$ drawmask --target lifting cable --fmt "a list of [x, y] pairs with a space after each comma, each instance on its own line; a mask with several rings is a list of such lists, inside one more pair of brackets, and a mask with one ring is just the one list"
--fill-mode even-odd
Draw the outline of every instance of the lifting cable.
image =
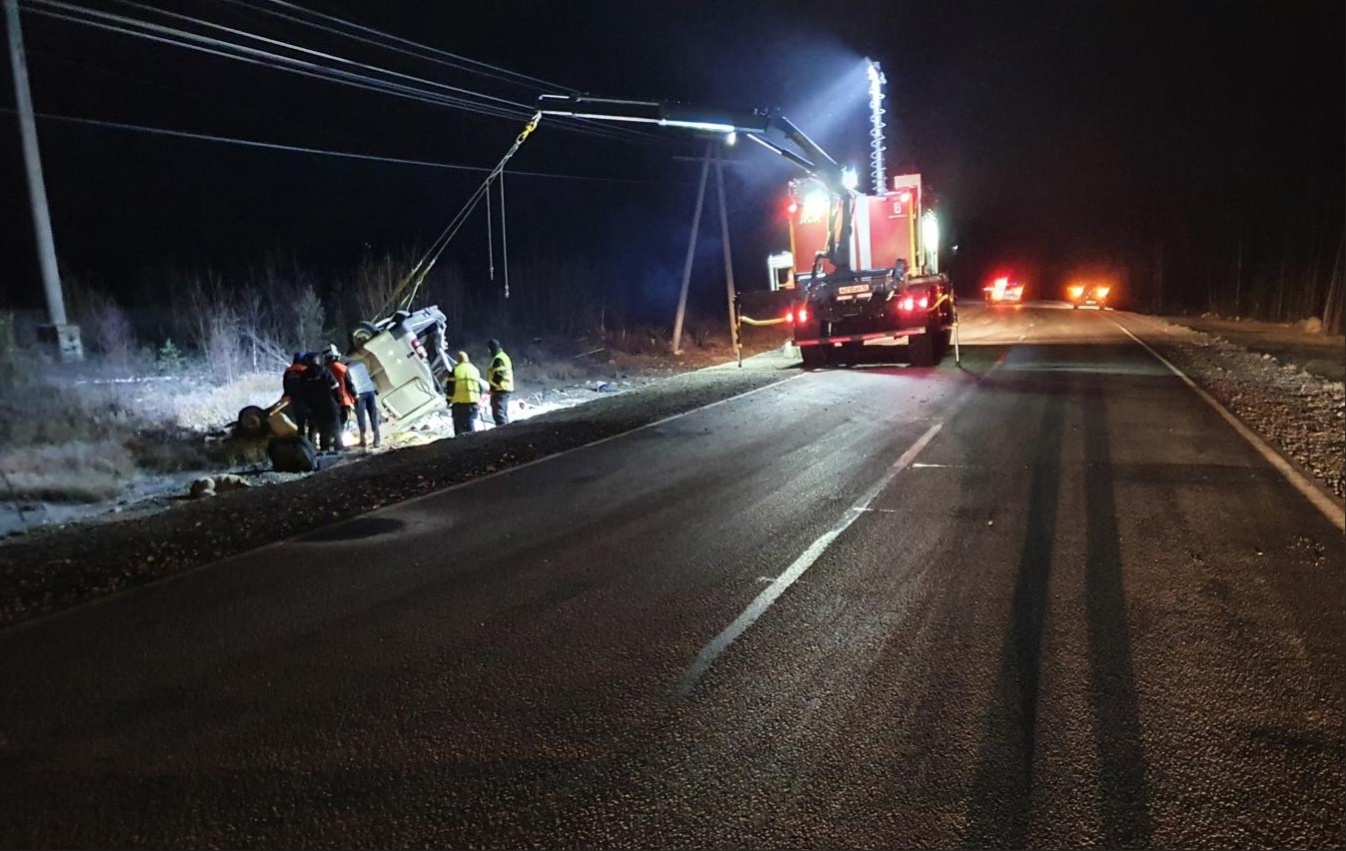
[[503, 287], [504, 297], [507, 301], [510, 295], [508, 267], [508, 260], [506, 218], [505, 185], [504, 172], [502, 167], [499, 177], [500, 203], [501, 231], [502, 257]]
[[428, 274], [475, 207], [489, 190], [492, 181], [501, 176], [507, 163], [537, 127], [543, 114], [538, 112], [533, 115], [507, 151], [428, 249], [426, 253], [399, 284], [381, 308], [380, 313], [386, 313], [394, 304], [405, 311], [411, 304]]
[[488, 245], [488, 279], [493, 282], [495, 269], [494, 264], [493, 233], [493, 216], [489, 191], [485, 197], [486, 205], [487, 231]]

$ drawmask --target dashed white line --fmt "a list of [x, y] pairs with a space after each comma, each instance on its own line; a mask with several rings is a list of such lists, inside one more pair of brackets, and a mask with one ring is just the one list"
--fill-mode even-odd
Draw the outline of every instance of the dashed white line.
[[832, 528], [813, 541], [800, 556], [765, 588], [729, 626], [703, 647], [697, 658], [684, 675], [675, 693], [675, 699], [680, 700], [686, 697], [717, 658], [763, 614], [776, 600], [810, 568], [827, 549], [860, 515], [868, 510], [870, 504], [892, 481], [899, 473], [910, 465], [917, 456], [942, 429], [943, 423], [938, 422], [933, 425], [893, 463], [883, 475]]

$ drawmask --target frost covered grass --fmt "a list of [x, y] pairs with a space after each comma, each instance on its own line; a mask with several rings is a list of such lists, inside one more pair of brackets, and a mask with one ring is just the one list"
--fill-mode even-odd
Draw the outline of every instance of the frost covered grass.
[[140, 477], [220, 467], [224, 459], [213, 458], [205, 440], [206, 433], [229, 425], [244, 404], [270, 405], [279, 395], [277, 375], [250, 372], [223, 386], [215, 386], [204, 373], [185, 370], [173, 375], [135, 374], [124, 368], [112, 369], [94, 359], [77, 366], [62, 366], [35, 360], [21, 364], [0, 387], [0, 501], [23, 502], [93, 503], [115, 499]]

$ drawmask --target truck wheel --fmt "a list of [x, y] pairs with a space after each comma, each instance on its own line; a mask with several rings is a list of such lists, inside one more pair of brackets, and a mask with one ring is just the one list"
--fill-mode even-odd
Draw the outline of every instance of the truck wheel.
[[936, 357], [934, 335], [928, 331], [925, 333], [909, 337], [908, 346], [908, 354], [911, 365], [918, 367], [929, 367], [934, 365]]
[[814, 345], [800, 347], [801, 355], [803, 366], [807, 369], [814, 369], [822, 367], [826, 364], [826, 357], [822, 347]]
[[371, 322], [364, 321], [359, 323], [351, 333], [351, 340], [353, 348], [358, 348], [362, 346], [379, 333], [377, 325]]
[[259, 437], [269, 432], [267, 411], [259, 407], [250, 405], [241, 409], [237, 417], [236, 433], [245, 437]]

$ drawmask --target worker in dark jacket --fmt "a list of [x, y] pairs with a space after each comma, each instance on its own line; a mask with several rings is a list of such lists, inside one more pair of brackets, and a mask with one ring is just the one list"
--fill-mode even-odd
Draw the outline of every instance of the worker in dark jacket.
[[312, 417], [312, 427], [317, 437], [315, 442], [320, 451], [340, 451], [339, 425], [338, 384], [336, 377], [325, 367], [317, 353], [311, 353], [306, 363], [307, 368], [298, 387], [298, 396], [309, 409]]
[[283, 400], [288, 403], [290, 415], [300, 436], [311, 437], [310, 432], [312, 416], [308, 406], [300, 394], [299, 389], [307, 369], [307, 354], [302, 352], [295, 352], [291, 365], [283, 373]]
[[508, 406], [514, 390], [514, 377], [511, 357], [504, 351], [498, 339], [491, 339], [487, 344], [492, 356], [487, 375], [490, 392], [490, 402], [493, 419], [496, 426], [503, 426], [509, 422], [509, 413]]
[[362, 448], [367, 446], [367, 420], [369, 430], [372, 431], [373, 447], [378, 448], [381, 442], [377, 401], [377, 388], [365, 363], [357, 359], [351, 359], [347, 365], [347, 372], [351, 391], [355, 397], [355, 409], [360, 438], [359, 444]]
[[455, 436], [474, 431], [479, 413], [480, 397], [485, 384], [482, 380], [478, 369], [471, 363], [467, 352], [460, 350], [457, 354], [457, 364], [453, 367], [452, 380], [448, 401], [450, 406]]

